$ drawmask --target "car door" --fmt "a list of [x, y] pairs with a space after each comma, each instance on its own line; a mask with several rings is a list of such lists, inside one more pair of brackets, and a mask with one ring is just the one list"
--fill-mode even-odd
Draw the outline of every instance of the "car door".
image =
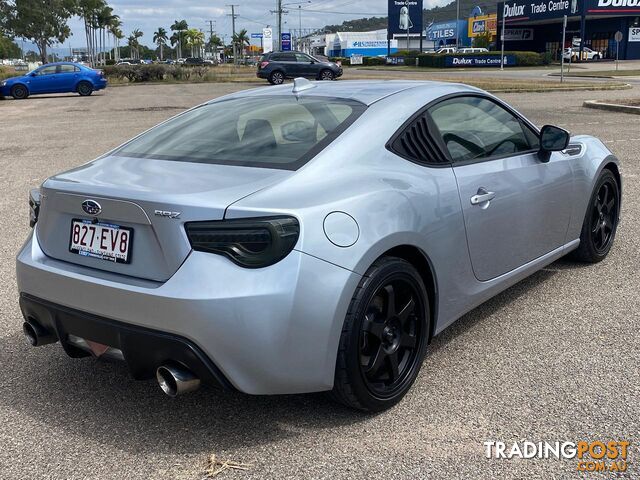
[[285, 75], [288, 77], [296, 77], [301, 75], [301, 71], [296, 58], [295, 54], [291, 52], [286, 52], [277, 54], [277, 60], [279, 64], [283, 67], [285, 71]]
[[73, 92], [78, 79], [79, 69], [73, 65], [67, 64], [63, 64], [58, 66], [56, 77], [57, 91], [62, 92]]
[[295, 53], [296, 58], [298, 71], [298, 75], [306, 77], [311, 77], [315, 78], [319, 75], [319, 71], [320, 65], [307, 55], [302, 53]]
[[49, 66], [44, 66], [34, 72], [28, 83], [29, 91], [34, 94], [39, 93], [55, 93], [57, 74], [56, 76], [57, 69], [57, 65], [47, 65]]
[[570, 219], [573, 176], [569, 161], [559, 152], [546, 157], [539, 153], [538, 132], [517, 114], [493, 99], [479, 95], [462, 95], [443, 100], [429, 109], [429, 114], [439, 134], [439, 140], [452, 161], [464, 216], [469, 252], [475, 275], [480, 281], [487, 281], [509, 272], [564, 245]]

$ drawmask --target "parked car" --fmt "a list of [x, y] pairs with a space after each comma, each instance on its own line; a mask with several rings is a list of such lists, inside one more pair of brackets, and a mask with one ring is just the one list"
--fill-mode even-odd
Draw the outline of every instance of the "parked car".
[[343, 72], [342, 67], [333, 62], [323, 62], [305, 53], [292, 51], [294, 52], [273, 52], [263, 55], [258, 65], [257, 74], [258, 78], [266, 79], [272, 84], [277, 85], [281, 84], [288, 78], [302, 77], [320, 80], [334, 80], [342, 76]]
[[457, 48], [455, 47], [444, 47], [435, 51], [436, 54], [453, 54], [457, 53]]
[[[614, 242], [621, 205], [621, 180], [618, 160], [599, 139], [584, 135], [570, 138], [568, 131], [549, 125], [539, 128], [503, 101], [474, 87], [441, 82], [313, 82], [297, 78], [293, 85], [250, 90], [222, 97], [184, 112], [93, 161], [47, 179], [30, 197], [32, 231], [17, 257], [17, 282], [26, 338], [35, 346], [59, 341], [71, 357], [94, 356], [126, 361], [135, 379], [156, 377], [163, 391], [172, 396], [196, 389], [202, 382], [251, 394], [284, 394], [327, 391], [346, 405], [371, 412], [390, 408], [405, 395], [418, 375], [431, 339], [479, 304], [564, 256], [594, 264], [606, 258]], [[511, 335], [505, 323], [503, 336]]]
[[458, 50], [458, 53], [465, 54], [485, 53], [490, 51], [486, 48], [472, 47], [465, 47], [467, 48], [462, 48]]
[[101, 90], [107, 87], [107, 80], [102, 71], [93, 69], [76, 63], [64, 62], [58, 62], [44, 65], [22, 76], [10, 78], [0, 83], [0, 96], [11, 96], [16, 99], [26, 99], [29, 95], [56, 93], [76, 92], [82, 96], [91, 95], [93, 91]]
[[199, 66], [212, 65], [216, 64], [211, 60], [207, 60], [199, 57], [190, 57], [185, 59], [184, 64], [186, 65]]
[[[572, 48], [566, 48], [563, 55], [565, 61], [577, 61], [580, 57], [580, 47], [574, 47]], [[585, 60], [601, 60], [601, 54], [586, 47], [583, 47], [583, 55]]]

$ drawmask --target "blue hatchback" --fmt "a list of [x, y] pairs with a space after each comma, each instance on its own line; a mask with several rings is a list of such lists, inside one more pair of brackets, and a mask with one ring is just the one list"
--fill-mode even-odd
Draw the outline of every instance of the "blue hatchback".
[[10, 78], [0, 83], [0, 97], [11, 96], [17, 99], [26, 99], [29, 95], [40, 94], [76, 92], [82, 96], [88, 96], [94, 91], [106, 88], [107, 82], [102, 71], [92, 69], [83, 65], [67, 62], [58, 62], [44, 65], [22, 76]]

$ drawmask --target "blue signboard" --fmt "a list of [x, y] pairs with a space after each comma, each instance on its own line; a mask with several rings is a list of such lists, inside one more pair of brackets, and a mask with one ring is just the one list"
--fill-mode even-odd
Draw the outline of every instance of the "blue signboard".
[[423, 31], [423, 0], [388, 0], [388, 39], [393, 39], [393, 35], [404, 34], [410, 33], [419, 34]]
[[291, 51], [291, 34], [289, 33], [282, 33], [281, 36], [281, 47], [282, 51]]
[[504, 3], [498, 3], [498, 18], [505, 17], [507, 22], [542, 20], [557, 18], [561, 18], [565, 15], [569, 16], [576, 16], [580, 15], [580, 7], [581, 3], [577, 0], [511, 0]]
[[430, 25], [427, 31], [427, 35], [429, 40], [435, 41], [451, 39], [456, 39], [456, 24], [455, 20], [450, 22], [441, 22]]
[[[445, 57], [445, 67], [499, 67], [501, 64], [501, 55], [480, 55], [476, 56], [456, 55], [449, 55]], [[516, 62], [515, 55], [505, 55], [504, 60], [504, 66], [515, 66]]]
[[254, 39], [261, 39], [263, 38], [263, 34], [261, 33], [251, 33], [251, 38]]

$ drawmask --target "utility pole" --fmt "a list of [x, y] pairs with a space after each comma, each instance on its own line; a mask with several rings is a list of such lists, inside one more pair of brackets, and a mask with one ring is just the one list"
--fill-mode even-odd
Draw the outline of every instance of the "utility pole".
[[277, 41], [278, 51], [282, 51], [282, 17], [283, 13], [282, 4], [282, 0], [277, 0], [277, 4], [278, 26], [278, 36]]
[[[214, 27], [215, 21], [211, 20], [208, 20], [207, 23], [209, 23], [209, 28], [210, 26], [209, 32], [210, 34], [209, 39], [209, 43], [211, 42], [213, 35], [214, 31]], [[217, 62], [217, 51], [213, 51], [214, 46], [210, 44], [212, 55], [212, 56], [216, 57], [216, 64]], [[206, 49], [206, 42], [205, 44], [205, 51]]]
[[299, 13], [299, 24], [298, 43], [298, 50], [302, 51], [302, 21], [301, 12], [302, 8], [300, 4], [298, 7]]
[[457, 0], [456, 4], [457, 8], [456, 27], [456, 50], [460, 49], [459, 48], [459, 42], [460, 34], [459, 30], [460, 12], [460, 2], [461, 1]]
[[232, 39], [232, 45], [234, 61], [234, 65], [237, 65], [237, 47], [235, 41], [236, 32], [235, 29], [235, 22], [236, 18], [240, 15], [235, 15], [235, 7], [237, 7], [240, 5], [228, 5], [226, 6], [231, 7], [232, 14], [228, 16], [232, 16], [232, 30], [233, 34]]

